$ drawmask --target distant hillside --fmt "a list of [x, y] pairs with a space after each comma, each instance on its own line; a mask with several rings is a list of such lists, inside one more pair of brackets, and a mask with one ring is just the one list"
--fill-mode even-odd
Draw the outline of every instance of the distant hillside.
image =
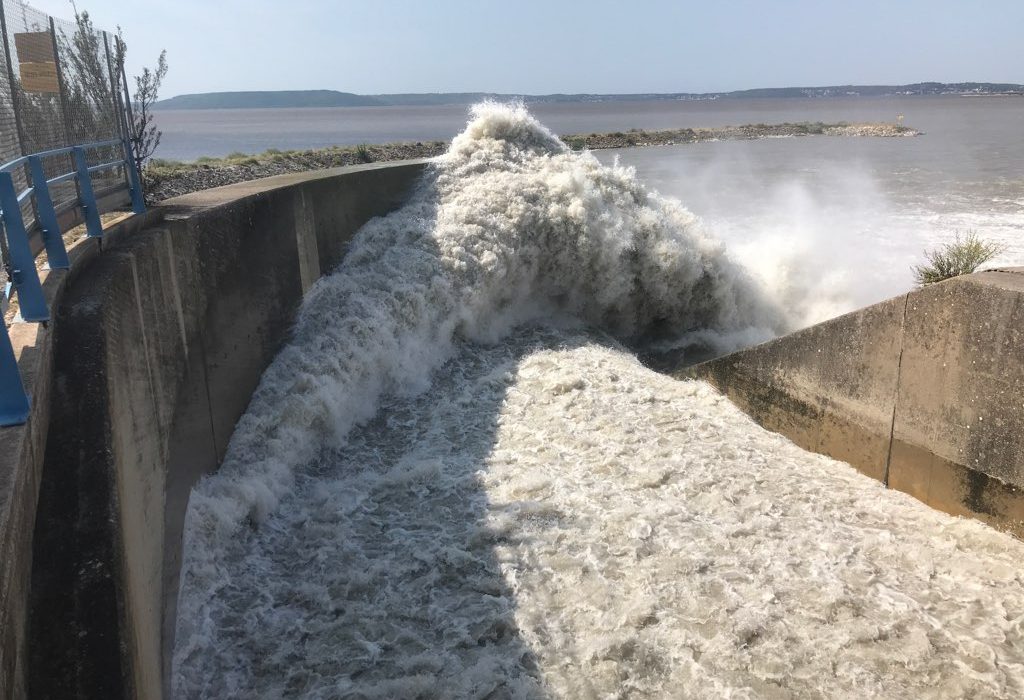
[[1014, 84], [969, 82], [952, 84], [931, 82], [896, 86], [860, 86], [856, 85], [811, 87], [766, 88], [716, 93], [569, 94], [523, 95], [477, 92], [453, 93], [416, 93], [360, 95], [329, 90], [242, 92], [221, 92], [183, 95], [157, 102], [155, 108], [162, 109], [298, 108], [303, 107], [393, 106], [409, 106], [471, 104], [487, 98], [500, 100], [521, 99], [528, 103], [639, 101], [660, 100], [708, 100], [746, 98], [777, 98], [876, 97], [922, 95], [1024, 95], [1024, 85]]
[[984, 83], [973, 82], [949, 84], [934, 82], [892, 86], [866, 86], [854, 85], [836, 86], [765, 88], [713, 93], [669, 93], [521, 95], [477, 92], [470, 93], [379, 94], [370, 96], [384, 104], [393, 105], [420, 105], [469, 104], [488, 98], [501, 100], [521, 99], [528, 103], [640, 101], [665, 100], [708, 100], [746, 98], [777, 98], [871, 97], [925, 95], [1024, 95], [1024, 84]]
[[933, 82], [926, 82], [896, 86], [874, 85], [853, 85], [818, 87], [803, 87], [752, 89], [719, 94], [720, 97], [741, 98], [833, 97], [842, 96], [877, 97], [908, 95], [976, 95], [1017, 94], [1024, 95], [1024, 85], [1018, 84], [986, 83], [973, 82], [952, 84]]
[[318, 107], [380, 106], [384, 103], [371, 97], [329, 90], [296, 90], [286, 91], [218, 92], [181, 95], [155, 103], [154, 109], [225, 109], [248, 108], [295, 108]]

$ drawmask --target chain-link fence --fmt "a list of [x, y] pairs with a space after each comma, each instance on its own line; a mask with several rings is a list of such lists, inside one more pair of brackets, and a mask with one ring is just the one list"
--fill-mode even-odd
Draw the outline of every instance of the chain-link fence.
[[[123, 139], [126, 133], [123, 84], [118, 68], [116, 37], [106, 32], [95, 30], [88, 19], [66, 20], [53, 18], [17, 0], [0, 0], [0, 26], [3, 49], [0, 53], [0, 166], [27, 155], [75, 145]], [[63, 224], [73, 219], [79, 196], [79, 182], [72, 178], [50, 185], [49, 190], [55, 209]], [[95, 172], [92, 178], [92, 186], [98, 199], [125, 188], [127, 175], [123, 166]], [[43, 169], [47, 179], [76, 170], [70, 153], [43, 158]], [[123, 153], [120, 144], [86, 150], [89, 166], [122, 159]], [[31, 185], [31, 178], [27, 164], [10, 171], [19, 192]], [[34, 197], [26, 197], [20, 204], [26, 226], [34, 227], [36, 220]], [[0, 253], [6, 270], [8, 258], [4, 236], [0, 236]], [[0, 271], [0, 284], [6, 285], [6, 274]]]

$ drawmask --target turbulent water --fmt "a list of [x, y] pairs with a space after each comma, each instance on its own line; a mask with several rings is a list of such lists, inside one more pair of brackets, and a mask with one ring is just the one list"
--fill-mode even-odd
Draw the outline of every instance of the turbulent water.
[[642, 367], [625, 348], [668, 340], [724, 347], [771, 336], [792, 322], [679, 204], [645, 191], [629, 169], [602, 166], [588, 154], [571, 153], [521, 107], [482, 105], [402, 210], [366, 225], [340, 268], [309, 293], [289, 345], [271, 364], [234, 434], [223, 467], [191, 494], [172, 681], [180, 697], [771, 697], [867, 694], [1016, 697], [1024, 690], [1024, 590], [1016, 572], [1024, 547], [978, 524], [949, 518], [756, 427], [705, 384], [667, 379]]

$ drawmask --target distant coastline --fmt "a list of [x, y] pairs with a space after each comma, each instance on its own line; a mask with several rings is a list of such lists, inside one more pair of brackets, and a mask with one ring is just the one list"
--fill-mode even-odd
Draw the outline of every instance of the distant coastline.
[[725, 92], [699, 93], [577, 94], [558, 94], [536, 95], [477, 92], [447, 93], [409, 93], [365, 95], [329, 90], [216, 92], [179, 95], [156, 103], [153, 109], [164, 110], [294, 108], [414, 106], [470, 104], [489, 99], [502, 101], [521, 100], [529, 104], [634, 101], [697, 101], [763, 98], [815, 98], [925, 96], [1024, 96], [1024, 84], [975, 82], [953, 83], [924, 82], [904, 85], [851, 85], [812, 87], [763, 88]]
[[[145, 174], [148, 181], [147, 198], [154, 202], [200, 190], [282, 174], [368, 163], [434, 157], [443, 154], [449, 145], [447, 141], [379, 144], [287, 151], [272, 149], [260, 154], [235, 153], [223, 158], [201, 158], [193, 162], [182, 162], [154, 159], [148, 164]], [[918, 136], [921, 132], [906, 126], [890, 123], [844, 123], [801, 122], [803, 123], [755, 124], [709, 128], [690, 128], [651, 131], [634, 129], [624, 132], [561, 135], [562, 140], [573, 150], [590, 150], [684, 144], [713, 141], [811, 137], [815, 136], [892, 138]]]

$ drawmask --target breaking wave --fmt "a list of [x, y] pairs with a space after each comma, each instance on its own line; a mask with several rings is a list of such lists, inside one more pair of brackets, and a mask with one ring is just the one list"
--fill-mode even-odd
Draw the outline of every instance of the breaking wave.
[[[185, 582], [198, 588], [216, 588], [216, 548], [243, 523], [259, 523], [291, 488], [295, 466], [309, 460], [323, 444], [340, 444], [353, 426], [373, 416], [382, 393], [411, 393], [426, 387], [431, 372], [450, 356], [454, 339], [496, 341], [518, 324], [557, 313], [568, 314], [600, 327], [628, 343], [671, 334], [725, 347], [769, 338], [784, 328], [784, 318], [692, 214], [677, 202], [646, 191], [629, 168], [603, 166], [589, 153], [573, 153], [521, 105], [482, 104], [472, 108], [472, 120], [425, 176], [409, 202], [399, 211], [370, 222], [358, 233], [343, 264], [311, 288], [299, 314], [292, 340], [270, 365], [236, 429], [218, 474], [202, 481], [191, 495], [185, 533]], [[212, 577], [207, 586], [199, 586], [197, 577]]]

